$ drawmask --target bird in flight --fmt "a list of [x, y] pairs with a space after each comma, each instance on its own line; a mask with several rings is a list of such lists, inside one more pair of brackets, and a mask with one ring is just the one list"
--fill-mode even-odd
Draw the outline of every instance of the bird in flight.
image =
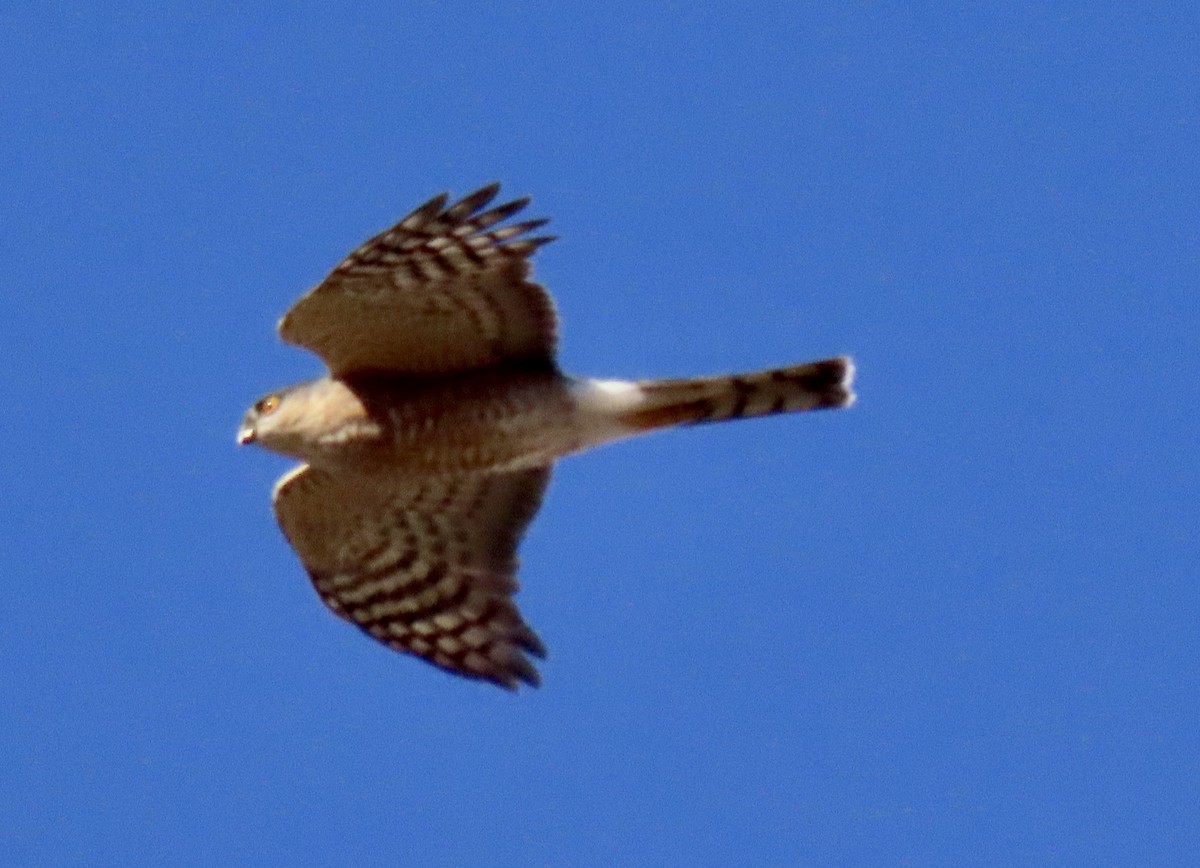
[[852, 361], [842, 357], [747, 374], [635, 381], [577, 378], [562, 373], [556, 362], [557, 320], [549, 294], [531, 279], [531, 255], [553, 237], [534, 234], [547, 220], [509, 221], [530, 201], [525, 198], [490, 207], [500, 187], [493, 183], [452, 204], [440, 194], [353, 251], [284, 315], [277, 328], [284, 341], [316, 352], [328, 366], [328, 376], [269, 393], [247, 412], [236, 437], [304, 462], [279, 480], [272, 496], [277, 520], [327, 606], [380, 642], [453, 673], [508, 688], [541, 682], [531, 657], [545, 657], [544, 645], [515, 607], [517, 546], [538, 508], [556, 459], [605, 443], [673, 426], [848, 406], [854, 402]]

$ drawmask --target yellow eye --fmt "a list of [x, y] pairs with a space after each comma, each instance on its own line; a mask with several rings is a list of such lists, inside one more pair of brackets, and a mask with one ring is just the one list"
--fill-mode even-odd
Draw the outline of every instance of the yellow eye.
[[277, 395], [270, 395], [259, 402], [258, 410], [261, 415], [268, 415], [274, 412], [280, 406], [280, 397]]

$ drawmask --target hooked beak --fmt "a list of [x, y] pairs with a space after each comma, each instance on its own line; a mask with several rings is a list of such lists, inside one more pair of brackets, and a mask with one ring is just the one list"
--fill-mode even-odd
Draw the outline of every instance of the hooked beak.
[[245, 424], [237, 431], [236, 441], [239, 446], [255, 442], [256, 437], [256, 431], [253, 425]]

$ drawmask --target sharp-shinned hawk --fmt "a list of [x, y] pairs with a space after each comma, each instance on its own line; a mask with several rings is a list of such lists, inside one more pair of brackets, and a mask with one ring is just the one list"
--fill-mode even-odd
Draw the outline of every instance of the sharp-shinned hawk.
[[238, 434], [239, 443], [254, 443], [306, 462], [280, 479], [273, 496], [276, 517], [326, 605], [376, 639], [454, 673], [507, 687], [540, 682], [529, 655], [543, 657], [545, 648], [514, 605], [518, 542], [539, 506], [555, 460], [600, 444], [664, 427], [851, 405], [852, 360], [842, 357], [750, 374], [636, 382], [568, 377], [556, 365], [556, 318], [549, 294], [531, 279], [530, 256], [552, 237], [529, 235], [547, 221], [505, 222], [528, 204], [527, 197], [485, 210], [500, 188], [494, 183], [451, 205], [442, 193], [355, 250], [285, 315], [278, 326], [283, 341], [313, 350], [328, 364], [329, 376], [268, 394], [247, 413]]

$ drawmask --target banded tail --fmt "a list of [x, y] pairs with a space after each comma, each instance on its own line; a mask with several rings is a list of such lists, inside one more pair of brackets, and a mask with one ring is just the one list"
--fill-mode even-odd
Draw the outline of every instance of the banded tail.
[[635, 384], [642, 400], [622, 414], [621, 422], [636, 431], [646, 431], [662, 427], [821, 409], [843, 408], [853, 404], [855, 397], [852, 386], [855, 369], [851, 358], [839, 357], [795, 366], [738, 375], [640, 381]]

